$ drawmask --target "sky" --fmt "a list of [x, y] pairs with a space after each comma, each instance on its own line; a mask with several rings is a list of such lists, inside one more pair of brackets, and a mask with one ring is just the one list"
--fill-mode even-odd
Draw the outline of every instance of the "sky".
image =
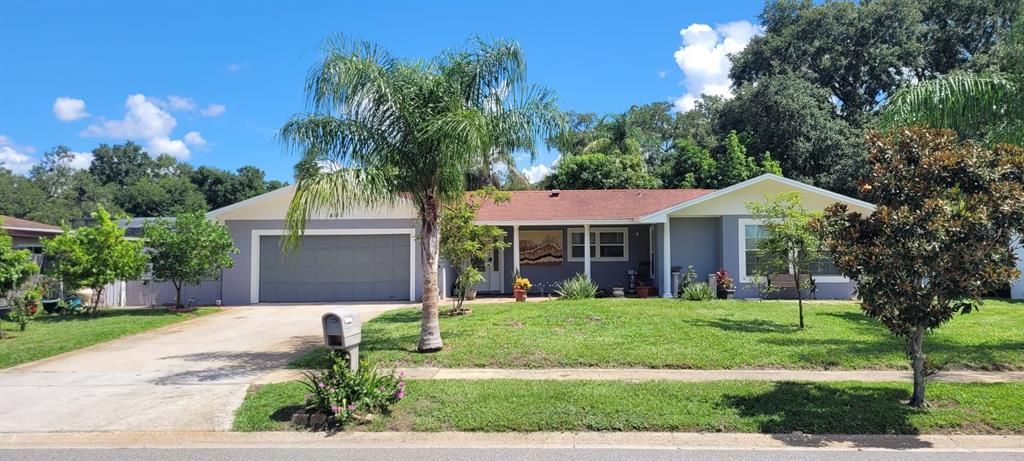
[[[269, 178], [290, 181], [296, 157], [283, 149], [274, 134], [289, 117], [306, 109], [303, 87], [308, 69], [318, 59], [321, 41], [338, 33], [375, 42], [400, 58], [429, 58], [476, 35], [516, 39], [526, 52], [529, 81], [554, 89], [561, 109], [602, 114], [621, 112], [635, 105], [665, 100], [686, 111], [702, 93], [729, 96], [728, 54], [741, 50], [759, 29], [756, 23], [763, 1], [703, 1], [619, 2], [597, 1], [492, 3], [476, 2], [113, 2], [0, 2], [0, 160], [6, 167], [23, 174], [47, 151], [60, 144], [76, 152], [74, 167], [88, 167], [91, 150], [101, 143], [139, 142], [150, 154], [167, 153], [191, 163], [232, 170], [252, 164], [266, 171]], [[517, 167], [536, 180], [557, 160], [557, 152], [543, 151], [532, 162], [527, 154], [517, 159]]]

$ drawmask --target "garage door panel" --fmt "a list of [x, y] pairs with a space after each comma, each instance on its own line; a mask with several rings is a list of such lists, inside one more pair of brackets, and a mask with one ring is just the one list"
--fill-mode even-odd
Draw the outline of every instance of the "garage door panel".
[[260, 302], [316, 302], [374, 300], [408, 300], [410, 275], [409, 262], [410, 239], [408, 234], [382, 235], [308, 235], [302, 239], [298, 248], [283, 257], [280, 248], [281, 236], [262, 236], [260, 243]]

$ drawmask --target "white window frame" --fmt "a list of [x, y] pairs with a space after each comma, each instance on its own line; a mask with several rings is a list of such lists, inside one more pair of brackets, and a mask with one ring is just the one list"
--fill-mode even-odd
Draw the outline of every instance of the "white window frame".
[[[740, 279], [741, 283], [754, 283], [755, 277], [747, 276], [746, 257], [747, 250], [745, 237], [746, 233], [746, 227], [752, 225], [763, 225], [763, 220], [743, 218], [738, 220], [738, 262]], [[846, 283], [851, 281], [846, 276], [826, 275], [812, 275], [814, 282], [831, 283]]]
[[[616, 262], [629, 261], [629, 229], [624, 227], [591, 227], [589, 231], [595, 235], [591, 240], [591, 245], [595, 247], [595, 254], [590, 258], [592, 262]], [[623, 257], [600, 257], [600, 233], [619, 233], [623, 235]], [[573, 246], [583, 246], [582, 244], [578, 245], [573, 245], [573, 233], [584, 234], [584, 228], [568, 228], [566, 259], [570, 262], [584, 262], [585, 257], [572, 257], [572, 250]], [[609, 244], [606, 246], [620, 246], [617, 244]]]

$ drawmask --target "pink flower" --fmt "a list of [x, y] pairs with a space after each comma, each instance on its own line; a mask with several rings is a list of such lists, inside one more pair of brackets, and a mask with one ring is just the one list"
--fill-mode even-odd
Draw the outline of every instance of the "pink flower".
[[404, 381], [400, 381], [398, 384], [398, 388], [403, 390], [406, 385]]
[[322, 383], [318, 383], [318, 387], [322, 389], [324, 389], [326, 387], [324, 383], [320, 382]]
[[404, 371], [400, 371], [399, 373], [399, 377], [401, 378], [405, 376], [405, 375]]
[[404, 398], [405, 393], [401, 390], [399, 390], [395, 395], [397, 399], [401, 399]]
[[349, 404], [347, 407], [348, 411], [354, 411], [356, 408], [357, 407], [353, 404]]
[[332, 405], [331, 408], [332, 412], [336, 414], [340, 412], [341, 408], [340, 407], [336, 405]]

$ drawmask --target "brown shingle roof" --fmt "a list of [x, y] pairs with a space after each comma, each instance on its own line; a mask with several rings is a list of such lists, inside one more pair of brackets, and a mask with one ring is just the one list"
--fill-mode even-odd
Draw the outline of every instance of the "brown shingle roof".
[[519, 191], [511, 192], [511, 201], [499, 204], [487, 203], [479, 211], [477, 220], [485, 222], [499, 222], [542, 221], [555, 223], [565, 221], [594, 220], [632, 220], [714, 192], [707, 189], [651, 189], [635, 190], [617, 189], [613, 190], [562, 190], [556, 196], [550, 191]]
[[7, 231], [11, 235], [17, 235], [34, 236], [38, 234], [42, 234], [47, 235], [60, 233], [62, 231], [59, 227], [18, 218], [0, 215], [0, 226]]

